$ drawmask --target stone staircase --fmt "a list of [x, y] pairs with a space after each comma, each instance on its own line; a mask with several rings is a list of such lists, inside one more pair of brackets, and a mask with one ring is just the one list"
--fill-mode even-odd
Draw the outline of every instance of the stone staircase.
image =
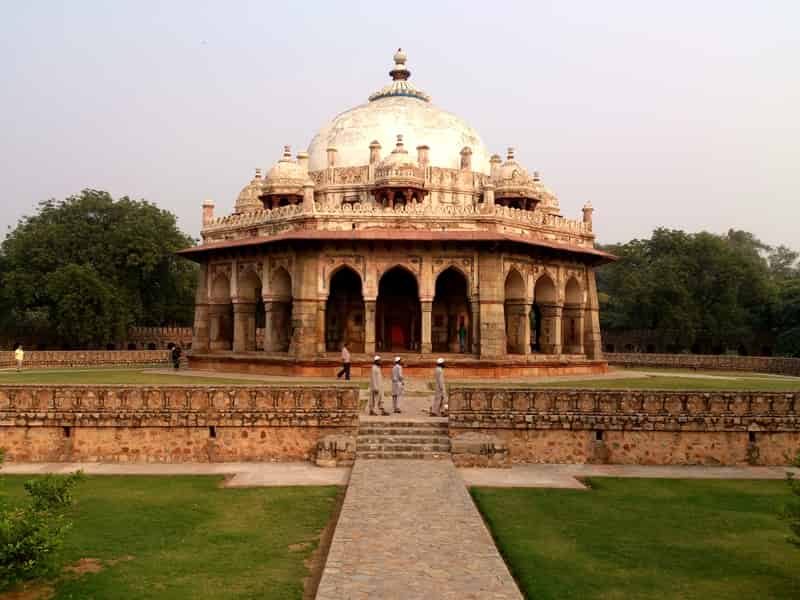
[[375, 459], [449, 459], [451, 447], [447, 422], [401, 420], [369, 421], [361, 421], [356, 446], [356, 458]]

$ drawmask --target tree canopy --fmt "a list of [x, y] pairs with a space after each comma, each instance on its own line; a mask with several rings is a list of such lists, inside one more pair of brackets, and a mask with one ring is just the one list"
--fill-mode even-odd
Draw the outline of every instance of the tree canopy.
[[46, 346], [92, 347], [125, 337], [128, 328], [133, 325], [191, 325], [196, 268], [191, 262], [175, 257], [174, 251], [192, 244], [193, 240], [178, 229], [175, 216], [146, 201], [122, 197], [115, 200], [105, 191], [86, 190], [63, 200], [50, 200], [40, 203], [37, 214], [22, 219], [0, 245], [0, 305], [3, 309], [0, 329], [7, 336], [34, 337]]
[[736, 349], [766, 335], [776, 340], [778, 353], [800, 355], [800, 270], [797, 253], [784, 246], [770, 248], [748, 232], [732, 230], [721, 236], [705, 232], [689, 233], [677, 230], [656, 229], [649, 239], [636, 239], [624, 244], [608, 245], [603, 248], [620, 257], [620, 261], [597, 270], [598, 288], [602, 303], [601, 322], [604, 329], [618, 331], [647, 330], [667, 346], [677, 350], [708, 351], [712, 348]]

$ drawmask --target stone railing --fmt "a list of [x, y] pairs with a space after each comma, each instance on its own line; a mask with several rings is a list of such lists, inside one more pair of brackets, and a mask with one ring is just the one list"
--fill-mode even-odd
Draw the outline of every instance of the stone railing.
[[746, 371], [800, 376], [800, 358], [761, 357], [755, 356], [720, 355], [668, 354], [640, 353], [607, 353], [603, 355], [610, 365], [618, 366], [646, 368], [666, 368], [704, 370]]
[[176, 462], [242, 460], [296, 460], [314, 458], [319, 439], [334, 433], [354, 434], [358, 424], [358, 387], [232, 385], [228, 386], [30, 385], [0, 385], [0, 444], [10, 461], [66, 460]]
[[754, 464], [787, 464], [800, 452], [800, 388], [795, 392], [767, 392], [747, 391], [725, 392], [645, 390], [596, 390], [491, 388], [455, 386], [450, 391], [449, 422], [451, 436], [474, 432], [493, 435], [509, 449], [510, 460], [518, 462], [610, 462], [666, 464], [735, 464], [748, 462]]
[[[591, 235], [592, 229], [590, 224], [541, 211], [530, 211], [496, 205], [489, 213], [482, 206], [464, 205], [433, 205], [428, 202], [418, 203], [414, 202], [393, 207], [372, 203], [355, 203], [333, 204], [316, 202], [314, 216], [326, 216], [359, 215], [379, 217], [397, 217], [420, 216], [436, 218], [445, 217], [481, 217], [492, 216], [527, 226], [547, 227], [578, 235]], [[299, 204], [272, 209], [267, 209], [216, 218], [202, 228], [203, 233], [209, 233], [223, 229], [239, 228], [269, 223], [286, 218], [302, 215], [303, 207]]]
[[[89, 350], [83, 351], [31, 351], [25, 350], [23, 368], [60, 368], [124, 366], [168, 365], [170, 361], [170, 352], [166, 350], [118, 350], [96, 351]], [[17, 367], [13, 351], [0, 352], [0, 368], [6, 368]]]

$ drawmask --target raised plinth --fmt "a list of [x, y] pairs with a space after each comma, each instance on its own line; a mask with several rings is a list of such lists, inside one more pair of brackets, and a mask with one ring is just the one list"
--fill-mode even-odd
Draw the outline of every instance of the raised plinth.
[[[384, 373], [389, 374], [395, 356], [402, 356], [405, 376], [430, 376], [436, 364], [436, 359], [442, 356], [446, 359], [448, 377], [461, 378], [496, 378], [602, 374], [608, 372], [608, 363], [603, 360], [591, 360], [579, 355], [550, 355], [534, 354], [527, 356], [517, 355], [500, 359], [482, 359], [471, 355], [399, 354], [388, 352], [382, 354]], [[341, 368], [341, 363], [337, 355], [330, 354], [314, 358], [298, 358], [280, 354], [270, 354], [261, 352], [245, 353], [222, 352], [218, 353], [190, 353], [188, 358], [190, 368], [217, 371], [289, 376], [335, 377]], [[353, 354], [350, 373], [354, 377], [367, 377], [372, 365], [372, 356]]]

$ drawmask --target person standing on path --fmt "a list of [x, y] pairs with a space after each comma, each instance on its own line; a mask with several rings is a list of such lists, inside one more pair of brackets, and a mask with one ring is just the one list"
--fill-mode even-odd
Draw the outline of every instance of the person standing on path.
[[341, 357], [343, 366], [337, 375], [337, 379], [341, 377], [344, 373], [345, 379], [349, 382], [350, 378], [351, 356], [346, 344], [342, 344]]
[[178, 370], [180, 366], [180, 360], [182, 352], [178, 344], [173, 344], [171, 348], [171, 357], [173, 364], [174, 369]]
[[394, 362], [395, 363], [392, 370], [392, 390], [393, 412], [396, 413], [401, 413], [399, 406], [401, 400], [404, 392], [404, 383], [402, 366], [400, 357], [395, 357]]
[[435, 394], [433, 406], [431, 410], [431, 416], [438, 416], [446, 414], [447, 408], [447, 397], [444, 373], [444, 358], [438, 358], [434, 374], [435, 386]]
[[17, 343], [14, 349], [14, 355], [16, 362], [18, 372], [22, 370], [23, 363], [24, 359], [24, 352], [23, 348], [21, 344]]
[[466, 352], [467, 342], [467, 330], [464, 321], [463, 316], [460, 321], [460, 324], [458, 332], [459, 347], [462, 354]]
[[380, 366], [380, 356], [375, 356], [374, 359], [370, 377], [369, 394], [370, 394], [369, 407], [369, 414], [374, 416], [376, 405], [382, 415], [388, 415], [383, 406], [383, 389], [382, 374]]

